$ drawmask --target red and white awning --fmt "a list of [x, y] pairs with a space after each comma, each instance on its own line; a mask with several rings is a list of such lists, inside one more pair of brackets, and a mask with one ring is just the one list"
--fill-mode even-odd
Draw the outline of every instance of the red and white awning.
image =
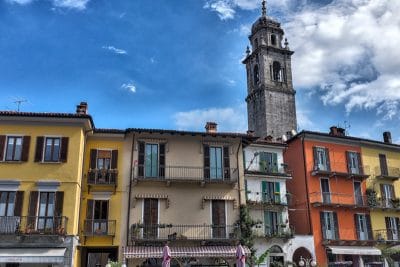
[[[199, 247], [170, 247], [171, 253], [172, 258], [186, 258], [190, 257], [197, 258], [214, 258], [218, 257], [229, 258], [235, 258], [236, 250], [236, 246], [201, 246]], [[162, 258], [162, 253], [163, 247], [131, 246], [133, 247], [126, 247], [123, 253], [125, 258], [129, 259], [148, 258]], [[246, 246], [244, 248], [246, 255], [250, 255], [250, 251]]]

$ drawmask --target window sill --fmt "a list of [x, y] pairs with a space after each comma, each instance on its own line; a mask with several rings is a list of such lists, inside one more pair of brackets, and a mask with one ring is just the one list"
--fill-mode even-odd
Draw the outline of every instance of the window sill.
[[42, 161], [37, 163], [42, 164], [60, 164], [64, 162], [59, 161], [55, 162], [51, 161]]
[[7, 160], [3, 161], [0, 161], [0, 163], [11, 164], [18, 164], [25, 163], [25, 161], [12, 161]]

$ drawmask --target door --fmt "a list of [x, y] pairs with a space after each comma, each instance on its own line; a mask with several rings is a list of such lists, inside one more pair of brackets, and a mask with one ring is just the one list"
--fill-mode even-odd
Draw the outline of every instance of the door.
[[355, 174], [359, 174], [360, 172], [360, 168], [359, 164], [360, 160], [359, 157], [359, 153], [353, 152], [348, 152], [348, 161], [350, 173]]
[[331, 203], [331, 197], [329, 183], [329, 179], [325, 178], [321, 178], [321, 183], [322, 201], [324, 203]]
[[382, 154], [379, 154], [380, 166], [381, 174], [382, 176], [386, 176], [388, 175], [388, 171], [387, 164], [386, 155]]
[[321, 225], [324, 239], [330, 240], [334, 240], [338, 238], [338, 229], [337, 216], [335, 212], [322, 212], [320, 213]]
[[212, 203], [212, 237], [215, 238], [226, 238], [226, 220], [225, 205], [225, 201], [223, 200], [213, 200]]
[[356, 228], [358, 231], [358, 236], [359, 240], [368, 240], [368, 234], [366, 218], [364, 214], [357, 214], [356, 217], [357, 228]]
[[393, 207], [392, 203], [392, 199], [396, 198], [395, 197], [394, 193], [394, 189], [393, 185], [389, 184], [381, 184], [381, 189], [382, 205], [389, 208]]
[[385, 217], [387, 236], [387, 240], [399, 240], [399, 234], [398, 230], [399, 218], [395, 217]]
[[40, 194], [39, 203], [38, 218], [37, 229], [43, 231], [52, 231], [53, 229], [53, 225], [55, 206], [55, 193], [53, 192], [41, 192]]
[[268, 236], [275, 236], [279, 234], [280, 213], [279, 215], [278, 212], [269, 211], [265, 211], [264, 213], [264, 217], [265, 235]]
[[108, 221], [109, 205], [108, 200], [96, 200], [94, 201], [93, 222], [93, 226], [94, 234], [99, 235], [106, 235], [108, 232]]
[[143, 232], [143, 238], [146, 239], [156, 239], [158, 236], [158, 199], [144, 199], [143, 221], [144, 225]]
[[357, 181], [355, 181], [354, 184], [354, 188], [355, 204], [361, 206], [363, 206], [364, 205], [363, 200], [362, 191], [361, 182]]

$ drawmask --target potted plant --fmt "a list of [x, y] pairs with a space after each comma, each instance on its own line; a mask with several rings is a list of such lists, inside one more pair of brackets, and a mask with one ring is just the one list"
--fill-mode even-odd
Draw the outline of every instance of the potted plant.
[[377, 196], [377, 194], [375, 190], [371, 188], [367, 188], [369, 189], [366, 189], [367, 201], [369, 206], [372, 207], [376, 207], [378, 203]]

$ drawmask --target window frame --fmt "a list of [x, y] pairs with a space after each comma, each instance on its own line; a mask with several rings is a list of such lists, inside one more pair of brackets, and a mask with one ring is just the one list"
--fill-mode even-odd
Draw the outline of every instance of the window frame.
[[[15, 206], [17, 199], [17, 192], [15, 191], [0, 191], [0, 201], [3, 194], [7, 194], [6, 199], [4, 211], [4, 215], [2, 214], [0, 214], [0, 218], [1, 217], [15, 216]], [[11, 203], [10, 200], [10, 194], [13, 193], [14, 193], [13, 209], [12, 214], [14, 215], [8, 215], [9, 213], [9, 207]]]
[[[42, 162], [47, 163], [57, 163], [61, 162], [61, 158], [62, 142], [62, 137], [60, 136], [44, 136], [43, 148], [42, 157]], [[50, 160], [46, 160], [46, 155], [47, 141], [48, 139], [52, 139], [53, 141], [51, 145], [51, 158]], [[59, 147], [58, 151], [57, 160], [53, 160], [54, 155], [54, 140], [55, 140], [58, 139], [59, 141]]]
[[[210, 180], [224, 180], [224, 172], [225, 168], [224, 163], [224, 146], [212, 145], [210, 145], [209, 148], [209, 155], [210, 167], [209, 165], [210, 173]], [[219, 168], [221, 172], [219, 174], [218, 171], [218, 165], [216, 164], [215, 171], [215, 178], [213, 175], [212, 169], [213, 169], [212, 165], [211, 154], [211, 150], [216, 148], [220, 149], [221, 153], [220, 162], [221, 160], [220, 168]], [[217, 162], [217, 157], [215, 157], [215, 163], [218, 163]], [[217, 175], [220, 174], [220, 177]]]
[[[22, 135], [7, 135], [6, 137], [6, 141], [4, 151], [4, 156], [3, 160], [9, 162], [17, 162], [22, 161], [23, 145], [24, 140], [24, 136]], [[12, 139], [13, 137], [14, 141], [12, 149], [12, 157], [11, 159], [7, 159], [9, 141], [11, 137]], [[20, 139], [21, 139], [20, 151], [19, 155], [19, 159], [15, 159], [16, 146], [16, 142], [15, 142], [17, 138]]]
[[[160, 144], [158, 143], [154, 143], [148, 142], [150, 143], [145, 142], [144, 145], [145, 146], [144, 153], [144, 177], [149, 178], [154, 178], [159, 177], [160, 157]], [[147, 161], [148, 146], [151, 146], [151, 150], [153, 150], [153, 146], [156, 147], [157, 147], [157, 160], [155, 169], [154, 171], [153, 168], [153, 159], [151, 156], [150, 169], [151, 175], [148, 175], [148, 171], [149, 171], [147, 167], [148, 164]], [[155, 175], [153, 172], [155, 171]]]

